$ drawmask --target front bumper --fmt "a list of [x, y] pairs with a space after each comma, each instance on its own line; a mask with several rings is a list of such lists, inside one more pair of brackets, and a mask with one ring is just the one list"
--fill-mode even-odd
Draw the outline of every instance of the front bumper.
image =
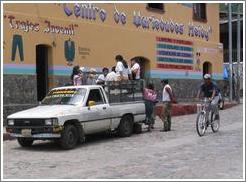
[[[16, 137], [23, 137], [28, 138], [41, 139], [45, 139], [60, 138], [61, 136], [61, 132], [63, 129], [63, 127], [61, 126], [54, 126], [46, 127], [48, 126], [42, 127], [43, 126], [37, 127], [31, 127], [33, 126], [25, 127], [27, 126], [23, 127], [13, 126], [8, 126], [7, 128], [6, 126], [6, 131], [11, 135], [9, 136]], [[23, 130], [27, 130], [29, 131], [28, 134], [25, 132], [23, 132]]]
[[61, 134], [46, 133], [34, 134], [30, 135], [32, 136], [25, 136], [21, 134], [14, 133], [10, 133], [11, 138], [12, 137], [15, 137], [20, 138], [18, 137], [25, 138], [30, 138], [45, 139], [60, 138], [61, 136]]

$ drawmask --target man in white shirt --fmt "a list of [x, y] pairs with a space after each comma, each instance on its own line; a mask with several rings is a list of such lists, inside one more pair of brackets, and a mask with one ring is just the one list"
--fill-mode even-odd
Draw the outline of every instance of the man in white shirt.
[[96, 82], [96, 83], [101, 85], [105, 84], [106, 79], [106, 75], [107, 76], [109, 71], [108, 68], [104, 67], [102, 71], [103, 71], [103, 74], [100, 74], [97, 79]]
[[172, 103], [174, 100], [173, 92], [171, 87], [168, 83], [168, 82], [167, 78], [166, 80], [162, 80], [162, 82], [164, 86], [162, 96], [163, 109], [161, 115], [161, 119], [163, 122], [164, 126], [162, 131], [166, 132], [171, 130], [171, 115]]
[[139, 80], [140, 78], [140, 66], [136, 61], [135, 59], [131, 59], [132, 65], [131, 69], [132, 77], [134, 80]]
[[108, 73], [106, 77], [106, 81], [117, 81], [117, 76], [115, 72], [115, 68], [117, 67], [113, 66], [110, 73]]

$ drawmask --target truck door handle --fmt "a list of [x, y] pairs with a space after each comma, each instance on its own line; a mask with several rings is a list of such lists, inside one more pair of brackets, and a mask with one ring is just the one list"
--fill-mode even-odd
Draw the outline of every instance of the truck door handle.
[[103, 107], [103, 110], [106, 110], [106, 107]]

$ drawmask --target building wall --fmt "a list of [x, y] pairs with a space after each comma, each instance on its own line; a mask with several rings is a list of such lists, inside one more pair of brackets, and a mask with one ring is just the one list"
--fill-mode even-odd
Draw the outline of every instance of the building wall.
[[[147, 58], [150, 62], [150, 71], [157, 69], [156, 64], [156, 46], [157, 42], [156, 37], [159, 37], [191, 41], [194, 54], [197, 51], [201, 52], [201, 64], [206, 61], [210, 61], [213, 65], [213, 73], [218, 74], [222, 72], [222, 55], [218, 47], [219, 39], [219, 23], [218, 4], [207, 4], [207, 23], [193, 21], [192, 16], [192, 9], [180, 4], [165, 4], [165, 13], [158, 13], [146, 10], [146, 4], [94, 4], [104, 10], [108, 16], [104, 22], [100, 19], [97, 12], [96, 20], [90, 20], [80, 17], [76, 18], [74, 14], [68, 16], [64, 13], [62, 4], [52, 4], [4, 4], [4, 51], [4, 64], [14, 64], [19, 67], [28, 63], [29, 69], [23, 72], [35, 73], [35, 62], [36, 58], [35, 45], [41, 44], [45, 44], [52, 47], [52, 57], [49, 61], [51, 72], [56, 75], [61, 74], [67, 74], [71, 69], [66, 64], [66, 60], [64, 54], [64, 42], [70, 38], [75, 42], [75, 53], [74, 64], [84, 65], [90, 67], [98, 67], [111, 66], [115, 64], [114, 59], [115, 55], [120, 53], [128, 60], [133, 57], [140, 56]], [[133, 23], [133, 17], [134, 11], [139, 12], [145, 17], [149, 17], [154, 16], [160, 20], [160, 17], [168, 21], [171, 19], [174, 23], [184, 24], [184, 33], [181, 34], [152, 30], [151, 24], [149, 28], [136, 27]], [[18, 34], [22, 36], [24, 53], [24, 61], [20, 62], [18, 55], [15, 60], [11, 62], [11, 51], [13, 34]], [[188, 25], [192, 22], [197, 25], [206, 27], [211, 26], [211, 33], [208, 33], [209, 37], [208, 41], [198, 37], [192, 37], [188, 35]], [[74, 35], [63, 35], [59, 33], [45, 33], [44, 31], [48, 24], [44, 21], [48, 21], [53, 25], [67, 27], [74, 24]], [[31, 30], [27, 32], [15, 28], [11, 28], [9, 15], [16, 17], [12, 21], [12, 25], [16, 25], [16, 21], [28, 21], [34, 24], [39, 24], [39, 31]], [[118, 12], [124, 12], [127, 18], [126, 24], [119, 23], [115, 23], [113, 16], [115, 9], [115, 5]], [[6, 65], [4, 71], [7, 73], [11, 72], [8, 66]], [[73, 10], [73, 4], [69, 4], [70, 9]], [[196, 60], [195, 55], [193, 57], [194, 61], [193, 68]], [[188, 70], [194, 74], [194, 70]], [[160, 70], [164, 72], [171, 70]], [[182, 69], [180, 72], [187, 71]]]
[[[3, 7], [4, 12], [3, 25], [4, 29], [3, 34], [3, 63], [4, 85], [4, 103], [5, 107], [16, 104], [37, 104], [36, 83], [36, 45], [44, 44], [49, 47], [48, 65], [49, 75], [49, 88], [62, 85], [69, 80], [69, 76], [74, 65], [84, 66], [88, 68], [93, 67], [100, 71], [104, 67], [112, 67], [115, 63], [114, 56], [121, 53], [128, 62], [131, 58], [140, 56], [146, 60], [145, 76], [149, 78], [156, 79], [169, 78], [181, 83], [180, 89], [189, 86], [194, 89], [194, 85], [202, 78], [202, 64], [207, 61], [212, 64], [212, 73], [214, 79], [222, 79], [222, 70], [223, 54], [219, 40], [219, 5], [214, 3], [212, 4], [207, 4], [207, 22], [197, 21], [193, 19], [192, 8], [183, 5], [179, 3], [171, 4], [164, 4], [164, 12], [152, 11], [146, 8], [146, 3], [117, 4], [113, 3], [101, 4], [93, 4], [91, 8], [95, 10], [95, 19], [75, 15], [78, 10], [74, 4], [42, 3], [27, 3], [23, 4], [13, 3], [5, 3]], [[65, 53], [65, 42], [69, 40], [73, 41], [75, 46], [75, 54], [72, 62], [72, 66], [68, 66], [68, 59], [69, 55]], [[198, 29], [203, 27], [203, 32], [208, 35], [203, 37], [189, 34], [189, 25], [195, 25]], [[162, 30], [160, 25], [153, 28], [152, 23], [160, 21], [169, 24], [174, 23], [174, 32], [166, 29]], [[20, 45], [21, 38], [23, 45], [23, 60], [17, 48], [15, 59], [11, 59], [14, 49], [14, 44]], [[184, 91], [179, 97], [185, 97], [190, 95]], [[65, 13], [64, 8], [73, 13], [70, 16]], [[118, 23], [115, 19], [119, 15], [123, 18]], [[177, 50], [186, 46], [186, 52]], [[15, 93], [11, 92], [13, 84], [16, 89]], [[198, 69], [197, 60], [200, 59], [200, 69]], [[54, 32], [51, 31], [49, 26], [55, 27]], [[61, 28], [67, 32], [65, 34], [60, 32]], [[174, 56], [170, 56], [171, 52], [176, 52]], [[198, 59], [196, 52], [201, 53]], [[140, 24], [136, 21], [138, 18], [140, 18]], [[90, 15], [93, 16], [93, 10]], [[179, 80], [187, 80], [182, 82]]]

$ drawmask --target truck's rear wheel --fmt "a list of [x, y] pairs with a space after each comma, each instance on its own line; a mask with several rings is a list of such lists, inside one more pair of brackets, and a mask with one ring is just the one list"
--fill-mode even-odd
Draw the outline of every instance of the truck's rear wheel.
[[124, 137], [128, 137], [132, 134], [133, 130], [133, 119], [131, 115], [127, 115], [123, 116], [120, 122], [118, 130], [119, 134], [119, 136]]
[[30, 147], [33, 143], [34, 140], [30, 138], [18, 138], [17, 140], [19, 144], [23, 147]]
[[63, 130], [60, 142], [62, 148], [67, 149], [71, 149], [75, 147], [78, 141], [78, 133], [77, 128], [73, 125], [66, 125]]

